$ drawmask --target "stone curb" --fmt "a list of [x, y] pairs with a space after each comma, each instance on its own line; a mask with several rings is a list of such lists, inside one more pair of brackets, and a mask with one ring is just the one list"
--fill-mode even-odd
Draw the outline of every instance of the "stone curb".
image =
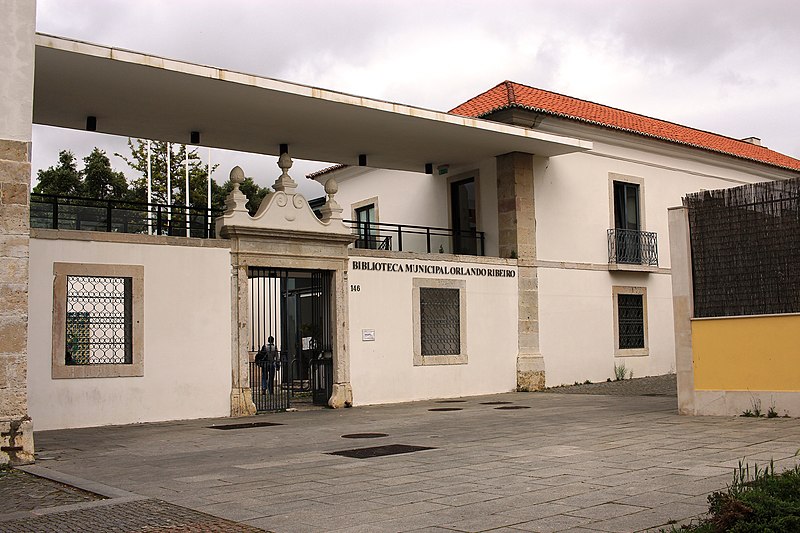
[[40, 516], [94, 508], [151, 499], [151, 498], [119, 489], [103, 484], [59, 472], [37, 465], [18, 466], [17, 469], [32, 475], [67, 485], [81, 490], [99, 495], [106, 499], [35, 509], [27, 511], [21, 511], [0, 515], [0, 522], [6, 522]]

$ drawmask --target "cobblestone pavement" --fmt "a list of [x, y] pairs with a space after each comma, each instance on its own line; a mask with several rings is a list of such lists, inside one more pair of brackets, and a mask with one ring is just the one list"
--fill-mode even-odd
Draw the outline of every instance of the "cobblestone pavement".
[[581, 394], [627, 396], [666, 396], [677, 397], [676, 374], [668, 374], [667, 375], [628, 379], [615, 381], [573, 385], [549, 388], [544, 391], [548, 393], [569, 394]]
[[[148, 499], [122, 503], [103, 505], [81, 509], [57, 512], [14, 520], [0, 521], [0, 533], [57, 533], [140, 532], [153, 533], [160, 532], [183, 533], [247, 533], [263, 531], [254, 527], [240, 524], [157, 500]], [[108, 504], [114, 500], [105, 500]]]
[[102, 499], [101, 496], [66, 485], [31, 475], [16, 469], [0, 469], [0, 516], [9, 513], [71, 504]]
[[113, 499], [15, 469], [3, 468], [0, 472], [0, 533], [94, 533], [110, 531], [121, 532], [194, 532], [245, 533], [264, 531], [257, 528], [241, 524], [158, 500], [141, 497]]

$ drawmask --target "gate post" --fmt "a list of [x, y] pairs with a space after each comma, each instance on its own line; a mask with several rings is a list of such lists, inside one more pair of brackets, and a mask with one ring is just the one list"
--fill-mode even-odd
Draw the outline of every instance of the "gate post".
[[232, 299], [234, 303], [232, 311], [232, 372], [231, 417], [252, 415], [256, 414], [256, 407], [252, 399], [252, 392], [249, 381], [248, 322], [248, 302], [249, 298], [247, 266], [240, 265], [237, 254], [233, 254], [233, 261], [231, 281]]
[[349, 328], [348, 323], [348, 274], [346, 269], [336, 269], [332, 277], [332, 319], [335, 325], [333, 329], [334, 341], [333, 366], [333, 390], [327, 405], [333, 408], [350, 407], [352, 403], [352, 389], [350, 381], [350, 363], [348, 347]]
[[282, 172], [273, 185], [274, 192], [265, 197], [255, 214], [251, 216], [246, 206], [248, 198], [239, 190], [245, 175], [241, 168], [235, 166], [230, 175], [234, 188], [226, 200], [226, 210], [224, 215], [216, 219], [216, 235], [231, 241], [232, 281], [232, 373], [231, 416], [254, 415], [256, 410], [249, 381], [249, 335], [250, 331], [248, 267], [311, 270], [332, 272], [330, 310], [333, 341], [333, 390], [328, 402], [329, 407], [346, 407], [352, 405], [348, 350], [347, 284], [348, 246], [356, 239], [341, 218], [342, 209], [333, 198], [338, 189], [335, 181], [330, 179], [325, 188], [328, 198], [321, 210], [323, 217], [319, 219], [301, 194], [296, 192], [297, 185], [287, 173], [293, 164], [287, 152], [283, 152], [277, 163]]

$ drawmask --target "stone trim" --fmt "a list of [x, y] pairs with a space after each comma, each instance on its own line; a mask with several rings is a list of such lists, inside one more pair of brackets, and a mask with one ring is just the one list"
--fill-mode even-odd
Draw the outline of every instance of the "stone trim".
[[[647, 298], [647, 289], [643, 287], [617, 286], [612, 286], [613, 321], [614, 343], [614, 357], [625, 357], [648, 356], [649, 352], [648, 323]], [[642, 295], [643, 315], [644, 341], [644, 348], [626, 349], [619, 348], [618, 298], [618, 294]]]
[[590, 263], [568, 262], [541, 260], [536, 260], [532, 265], [541, 268], [562, 269], [598, 271], [621, 272], [642, 272], [660, 274], [671, 274], [671, 269], [662, 267], [651, 267], [644, 265], [618, 265], [603, 263]]
[[380, 222], [379, 209], [379, 198], [376, 196], [356, 202], [351, 204], [351, 220], [356, 220], [356, 210], [370, 205], [374, 205], [375, 211], [375, 222]]
[[[422, 366], [468, 364], [466, 313], [466, 280], [460, 280], [422, 278], [412, 278], [413, 337], [413, 366]], [[420, 288], [447, 288], [459, 290], [460, 336], [460, 353], [453, 355], [422, 355], [421, 340], [421, 321]]]
[[54, 240], [66, 240], [119, 243], [128, 244], [143, 244], [216, 248], [230, 248], [230, 241], [226, 239], [208, 239], [189, 237], [118, 233], [114, 232], [102, 232], [78, 230], [58, 230], [42, 228], [31, 228], [30, 234], [32, 238]]
[[[52, 345], [52, 379], [111, 377], [140, 377], [144, 375], [143, 347], [144, 341], [144, 265], [121, 265], [65, 263], [55, 262], [53, 266], [54, 281], [53, 296]], [[132, 277], [132, 311], [133, 315], [132, 350], [132, 364], [66, 365], [64, 358], [66, 327], [67, 276], [93, 276]]]
[[514, 259], [499, 258], [495, 257], [433, 253], [417, 252], [358, 249], [350, 248], [348, 251], [348, 257], [361, 257], [414, 260], [467, 263], [508, 266], [515, 267], [518, 265], [518, 261]]

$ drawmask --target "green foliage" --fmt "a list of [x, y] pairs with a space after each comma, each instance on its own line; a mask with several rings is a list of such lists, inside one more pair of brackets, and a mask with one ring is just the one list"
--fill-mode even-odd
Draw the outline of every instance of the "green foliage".
[[[248, 199], [247, 207], [250, 214], [254, 215], [263, 200], [270, 191], [270, 187], [261, 187], [254, 182], [253, 178], [247, 177], [240, 186], [240, 190]], [[228, 179], [221, 187], [217, 187], [212, 181], [212, 186], [217, 188], [212, 191], [212, 208], [219, 210], [224, 210], [224, 200], [233, 189], [233, 185]]]
[[76, 196], [81, 196], [83, 192], [83, 186], [81, 174], [78, 170], [75, 156], [70, 150], [62, 150], [59, 154], [59, 160], [58, 164], [38, 172], [38, 184], [33, 188], [33, 192], [44, 194]]
[[620, 364], [615, 363], [614, 368], [615, 380], [618, 381], [626, 379], [632, 379], [633, 375], [633, 370], [628, 370], [624, 362], [618, 363]]
[[[744, 411], [740, 416], [745, 417], [761, 417], [763, 414], [761, 410], [761, 403], [760, 399], [754, 398], [750, 400], [752, 408]], [[777, 413], [774, 414], [777, 416]]]
[[[151, 169], [152, 203], [167, 204], [168, 168], [171, 199], [174, 205], [187, 205], [185, 189], [186, 161], [188, 156], [189, 182], [189, 206], [205, 209], [207, 202], [207, 166], [201, 161], [196, 148], [187, 149], [185, 145], [156, 141], [151, 141], [150, 159]], [[147, 202], [148, 149], [146, 140], [138, 139], [128, 139], [128, 146], [130, 150], [130, 156], [115, 154], [126, 162], [128, 166], [139, 175], [132, 180], [127, 200]], [[212, 201], [216, 192], [212, 182]]]
[[708, 515], [692, 526], [684, 526], [680, 531], [706, 532], [710, 533], [725, 532], [741, 533], [760, 532], [789, 532], [800, 531], [800, 465], [779, 474], [775, 473], [774, 465], [771, 461], [768, 467], [760, 468], [756, 465], [751, 469], [749, 465], [744, 465], [740, 462], [734, 473], [733, 483], [724, 491], [715, 492], [708, 497], [709, 505]]
[[103, 151], [95, 147], [89, 155], [84, 158], [84, 169], [82, 173], [83, 181], [83, 195], [87, 197], [106, 200], [124, 198], [128, 190], [128, 183], [123, 173], [112, 169], [109, 159]]
[[778, 415], [775, 404], [773, 399], [770, 405], [766, 414], [767, 418], [774, 418], [778, 417]]
[[[129, 156], [116, 153], [136, 174], [129, 184], [124, 174], [113, 169], [106, 153], [95, 147], [89, 155], [83, 158], [84, 168], [79, 172], [75, 155], [67, 150], [60, 151], [58, 164], [38, 173], [38, 183], [32, 192], [47, 194], [89, 197], [99, 199], [121, 199], [139, 202], [147, 202], [147, 177], [148, 173], [147, 140], [128, 138]], [[197, 153], [197, 148], [159, 141], [151, 141], [152, 203], [167, 204], [167, 170], [169, 166], [172, 204], [177, 205], [186, 205], [185, 181], [186, 177], [186, 161], [188, 157], [189, 183], [189, 205], [201, 209], [207, 207], [207, 179], [208, 169]], [[246, 178], [239, 188], [247, 196], [250, 215], [254, 214], [265, 196], [270, 192], [270, 188], [258, 186], [252, 178]], [[212, 208], [224, 211], [224, 200], [234, 187], [228, 179], [222, 186], [211, 180]], [[170, 150], [169, 165], [167, 154]]]

